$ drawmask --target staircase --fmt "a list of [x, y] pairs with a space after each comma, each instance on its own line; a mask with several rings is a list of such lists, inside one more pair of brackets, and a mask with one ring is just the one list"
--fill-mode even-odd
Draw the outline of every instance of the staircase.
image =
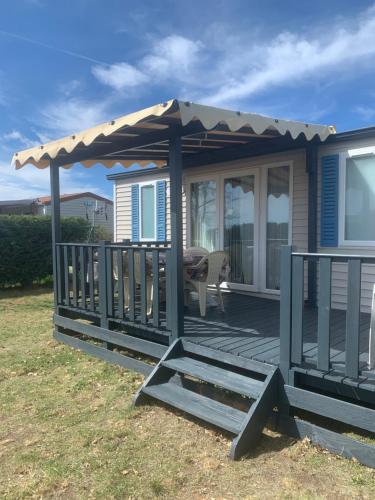
[[204, 347], [182, 339], [179, 339], [173, 343], [137, 393], [134, 404], [139, 405], [147, 402], [148, 398], [156, 399], [185, 412], [228, 432], [234, 436], [230, 453], [231, 459], [238, 459], [254, 447], [261, 434], [267, 420], [277, 402], [278, 388], [278, 368], [273, 366]]

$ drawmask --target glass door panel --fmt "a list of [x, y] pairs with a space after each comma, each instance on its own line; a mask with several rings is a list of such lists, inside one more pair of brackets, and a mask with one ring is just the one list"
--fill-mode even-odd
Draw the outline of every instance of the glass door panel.
[[224, 179], [224, 250], [228, 252], [230, 260], [231, 275], [230, 282], [238, 284], [254, 285], [254, 235], [255, 205], [254, 201], [255, 185], [255, 175], [242, 175], [231, 178]]
[[191, 183], [190, 194], [190, 229], [191, 227], [190, 242], [191, 246], [199, 246], [211, 251], [218, 249], [218, 225], [217, 194], [217, 185], [215, 180], [205, 180]]
[[267, 189], [267, 210], [266, 233], [266, 289], [273, 290], [280, 290], [280, 263], [281, 245], [288, 245], [289, 223], [289, 166], [284, 166], [280, 167], [268, 168]]

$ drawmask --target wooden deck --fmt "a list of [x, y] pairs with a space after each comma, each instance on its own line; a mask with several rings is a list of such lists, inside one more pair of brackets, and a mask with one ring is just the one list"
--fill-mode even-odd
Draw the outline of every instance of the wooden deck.
[[[225, 309], [224, 313], [217, 307], [209, 307], [205, 318], [200, 318], [198, 302], [194, 301], [185, 311], [185, 335], [192, 341], [204, 346], [241, 356], [272, 364], [279, 365], [280, 342], [279, 337], [279, 301], [240, 294], [227, 293], [224, 295]], [[333, 368], [342, 369], [345, 359], [345, 327], [346, 313], [342, 310], [332, 310], [331, 317], [331, 342], [330, 357]], [[306, 365], [315, 366], [317, 353], [317, 322], [318, 316], [316, 308], [305, 307], [304, 318], [303, 352]], [[360, 361], [361, 369], [367, 370], [370, 318], [369, 314], [361, 313]]]

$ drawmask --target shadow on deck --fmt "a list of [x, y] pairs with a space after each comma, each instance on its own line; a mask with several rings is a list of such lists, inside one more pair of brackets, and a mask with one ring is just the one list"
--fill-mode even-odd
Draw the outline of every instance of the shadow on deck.
[[[206, 317], [201, 319], [199, 312], [198, 302], [194, 301], [185, 311], [185, 335], [191, 341], [215, 349], [272, 364], [279, 365], [280, 342], [279, 338], [280, 314], [279, 301], [240, 294], [226, 293], [224, 296], [225, 312], [221, 312], [219, 307], [208, 307]], [[346, 312], [342, 310], [332, 309], [331, 314], [331, 341], [330, 358], [333, 367], [342, 368], [345, 361], [345, 330]], [[306, 306], [304, 310], [303, 335], [303, 350], [305, 363], [315, 365], [317, 354], [317, 331], [318, 313], [317, 309]], [[370, 315], [366, 313], [361, 313], [360, 326], [360, 363], [362, 369], [366, 369], [368, 359]]]

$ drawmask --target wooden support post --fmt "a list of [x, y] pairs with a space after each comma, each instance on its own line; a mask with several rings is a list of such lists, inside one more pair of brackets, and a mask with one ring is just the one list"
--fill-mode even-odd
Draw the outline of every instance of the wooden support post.
[[171, 213], [170, 217], [171, 229], [171, 264], [169, 270], [171, 277], [171, 287], [173, 291], [171, 295], [172, 304], [170, 310], [171, 342], [183, 335], [184, 325], [184, 292], [183, 269], [183, 239], [182, 216], [182, 162], [181, 137], [175, 137], [169, 140], [169, 159], [170, 181], [170, 207]]
[[[308, 174], [308, 253], [317, 253], [317, 205], [318, 183], [318, 174], [317, 145], [311, 143], [306, 149], [306, 166]], [[315, 260], [308, 260], [308, 302], [310, 306], [316, 306], [317, 290], [317, 264]]]
[[61, 262], [57, 262], [57, 257], [61, 255], [56, 249], [56, 244], [61, 242], [60, 204], [60, 192], [59, 171], [59, 167], [51, 161], [50, 166], [50, 177], [51, 199], [51, 211], [52, 233], [52, 251], [53, 273], [54, 295], [54, 302], [55, 312], [58, 313], [58, 297], [62, 297], [58, 290], [61, 290], [61, 282], [58, 281], [58, 274], [61, 279], [61, 271], [59, 274], [58, 270], [61, 269]]
[[284, 246], [281, 248], [280, 293], [280, 370], [285, 384], [289, 383], [289, 372], [291, 365], [291, 344], [292, 340], [291, 336], [292, 326], [292, 310], [291, 306], [292, 300], [292, 246]]

